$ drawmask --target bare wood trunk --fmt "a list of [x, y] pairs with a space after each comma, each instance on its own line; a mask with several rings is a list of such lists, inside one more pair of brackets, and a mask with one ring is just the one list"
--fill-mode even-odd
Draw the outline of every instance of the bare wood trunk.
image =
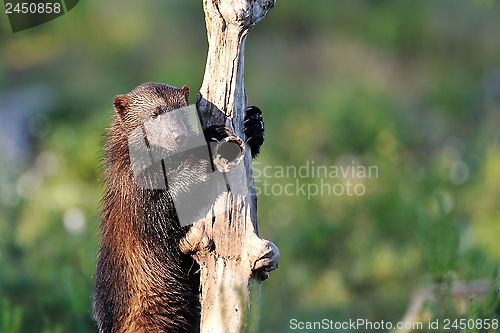
[[[250, 289], [259, 289], [259, 283], [269, 276], [269, 272], [277, 267], [279, 252], [274, 243], [259, 238], [257, 223], [257, 204], [252, 173], [250, 148], [244, 150], [245, 155], [241, 166], [226, 176], [230, 178], [231, 189], [217, 199], [210, 216], [194, 225], [180, 245], [184, 252], [191, 253], [200, 265], [201, 271], [201, 333], [234, 333], [256, 328], [249, 327], [247, 318], [250, 310]], [[204, 128], [214, 124], [223, 124], [234, 130], [234, 134], [245, 140], [242, 123], [246, 106], [246, 94], [244, 84], [244, 47], [246, 36], [254, 25], [263, 18], [274, 5], [275, 0], [203, 0], [209, 45], [208, 57], [203, 83], [198, 96], [197, 108]]]

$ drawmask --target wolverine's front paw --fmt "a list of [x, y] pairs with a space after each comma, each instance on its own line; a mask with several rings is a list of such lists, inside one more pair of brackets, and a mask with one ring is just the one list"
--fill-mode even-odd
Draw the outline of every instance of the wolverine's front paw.
[[212, 125], [204, 130], [204, 132], [205, 138], [207, 142], [219, 142], [225, 138], [233, 135], [229, 130], [228, 128], [223, 125]]
[[264, 129], [264, 124], [262, 116], [262, 111], [256, 106], [249, 106], [246, 110], [246, 114], [244, 122], [244, 130], [246, 137], [246, 143], [248, 143], [251, 149], [252, 157], [253, 158], [259, 154], [260, 150], [265, 138]]

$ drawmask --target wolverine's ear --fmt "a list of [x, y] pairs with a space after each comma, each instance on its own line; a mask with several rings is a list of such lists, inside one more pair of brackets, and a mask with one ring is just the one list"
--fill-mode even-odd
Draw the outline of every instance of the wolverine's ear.
[[115, 112], [116, 112], [122, 117], [125, 115], [130, 103], [129, 97], [126, 95], [121, 94], [114, 97], [114, 106]]
[[189, 105], [189, 87], [186, 85], [184, 85], [181, 89], [183, 93], [185, 96], [187, 102]]

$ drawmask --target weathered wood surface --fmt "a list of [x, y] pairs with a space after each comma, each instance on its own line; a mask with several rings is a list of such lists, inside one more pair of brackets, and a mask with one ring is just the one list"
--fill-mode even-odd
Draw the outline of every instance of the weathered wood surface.
[[[250, 149], [245, 149], [243, 162], [239, 168], [231, 172], [230, 177], [231, 190], [218, 198], [212, 210], [212, 214], [205, 219], [194, 224], [181, 244], [183, 251], [192, 255], [200, 265], [201, 273], [201, 333], [241, 332], [248, 329], [248, 316], [250, 308], [250, 290], [268, 277], [270, 272], [278, 267], [279, 250], [274, 244], [259, 237], [257, 222], [257, 200], [253, 183]], [[275, 4], [275, 0], [203, 0], [209, 46], [207, 62], [203, 83], [198, 96], [197, 108], [204, 128], [214, 124], [223, 124], [234, 130], [235, 135], [245, 140], [243, 129], [243, 120], [247, 102], [244, 84], [244, 48], [246, 37], [254, 25], [262, 19]]]

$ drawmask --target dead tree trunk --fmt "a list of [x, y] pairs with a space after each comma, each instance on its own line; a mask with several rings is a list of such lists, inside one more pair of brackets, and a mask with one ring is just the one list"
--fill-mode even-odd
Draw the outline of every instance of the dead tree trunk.
[[[277, 267], [279, 252], [274, 243], [259, 238], [257, 223], [257, 203], [252, 174], [250, 149], [243, 150], [244, 157], [239, 167], [229, 173], [223, 173], [228, 185], [223, 195], [219, 196], [208, 217], [194, 224], [181, 245], [184, 252], [191, 253], [201, 267], [201, 333], [238, 333], [248, 329], [247, 320], [250, 308], [250, 293], [253, 283], [257, 285], [269, 276], [269, 272]], [[256, 23], [265, 17], [269, 10], [274, 6], [275, 0], [203, 0], [206, 22], [209, 48], [204, 80], [198, 97], [197, 106], [203, 128], [216, 124], [223, 124], [234, 131], [235, 135], [244, 140], [243, 121], [246, 104], [246, 94], [244, 84], [244, 43], [249, 32]]]

